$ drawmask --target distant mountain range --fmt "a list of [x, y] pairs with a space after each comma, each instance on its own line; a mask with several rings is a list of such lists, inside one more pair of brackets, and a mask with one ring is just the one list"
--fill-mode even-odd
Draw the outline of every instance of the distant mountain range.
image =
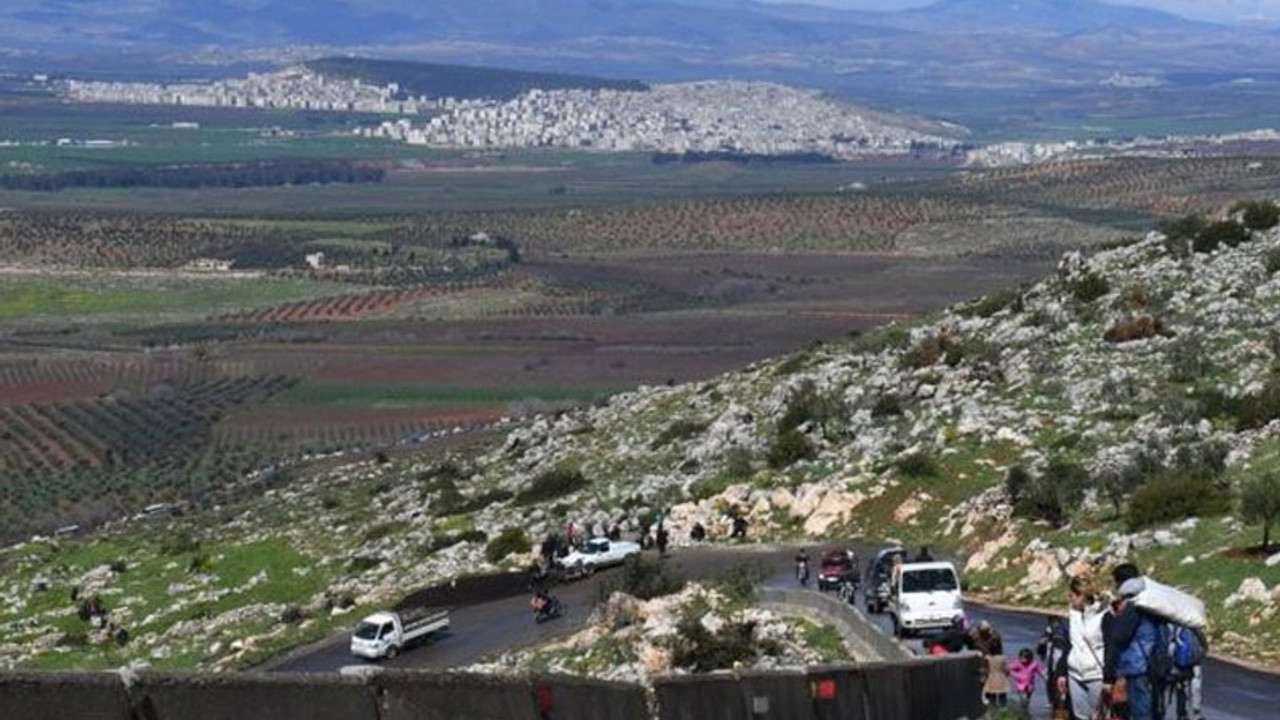
[[[342, 54], [629, 78], [658, 83], [712, 78], [769, 80], [818, 87], [890, 109], [948, 117], [968, 125], [1001, 124], [1015, 114], [1021, 123], [1042, 123], [1122, 110], [1141, 116], [1169, 106], [1185, 117], [1280, 116], [1280, 35], [1269, 30], [1222, 26], [1188, 20], [1166, 13], [1087, 0], [939, 0], [928, 7], [894, 12], [859, 12], [801, 4], [771, 4], [746, 0], [474, 0], [467, 3], [395, 0], [205, 0], [197, 4], [171, 0], [47, 0], [35, 6], [0, 8], [0, 70], [40, 70], [98, 76], [231, 74], [247, 67], [269, 67], [327, 55]], [[1144, 87], [1143, 93], [1097, 99], [1117, 75], [1126, 88]], [[1205, 94], [1160, 96], [1160, 87], [1206, 90]], [[1253, 84], [1245, 91], [1227, 83], [1247, 77]], [[1070, 109], [1059, 102], [1064, 95], [1073, 97]]]

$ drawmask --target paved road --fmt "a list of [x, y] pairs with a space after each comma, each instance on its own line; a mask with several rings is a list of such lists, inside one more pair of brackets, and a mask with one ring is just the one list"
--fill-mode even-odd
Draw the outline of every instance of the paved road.
[[[583, 626], [590, 613], [596, 585], [609, 580], [616, 571], [606, 571], [588, 580], [562, 585], [555, 592], [567, 606], [565, 617], [539, 625], [530, 619], [527, 594], [452, 609], [452, 629], [426, 645], [381, 663], [390, 667], [443, 669], [470, 664], [507, 649], [523, 647], [567, 634]], [[1273, 720], [1280, 716], [1280, 676], [1250, 670], [1210, 658], [1204, 670], [1204, 709], [1209, 720]], [[676, 550], [666, 562], [687, 577], [712, 577], [741, 562], [765, 562], [773, 571], [767, 585], [793, 586], [791, 559], [795, 548], [750, 545], [737, 547], [722, 546]], [[965, 610], [972, 621], [989, 620], [1002, 634], [1007, 652], [1013, 654], [1023, 647], [1033, 647], [1045, 624], [1045, 615], [992, 608], [970, 603]], [[365, 664], [348, 653], [348, 636], [337, 636], [264, 668], [276, 672], [334, 672], [347, 665]], [[1032, 705], [1037, 718], [1048, 718], [1048, 709], [1042, 693]], [[871, 616], [883, 632], [892, 632], [886, 615]], [[873, 548], [859, 543], [852, 544], [862, 558], [870, 557]], [[910, 643], [917, 651], [920, 643]]]

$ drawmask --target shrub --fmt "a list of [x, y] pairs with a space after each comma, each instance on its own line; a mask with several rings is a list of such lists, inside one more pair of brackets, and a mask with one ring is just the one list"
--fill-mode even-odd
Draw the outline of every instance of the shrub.
[[701, 478], [690, 485], [689, 492], [690, 497], [695, 500], [704, 500], [718, 495], [734, 483], [734, 477], [727, 474]]
[[765, 562], [757, 560], [740, 562], [726, 570], [716, 581], [717, 588], [727, 597], [733, 601], [746, 605], [752, 604], [755, 600], [757, 589], [772, 575]]
[[777, 434], [770, 446], [767, 456], [768, 466], [772, 469], [779, 470], [790, 466], [796, 462], [803, 460], [811, 459], [816, 456], [816, 451], [805, 435], [796, 430], [792, 429]]
[[1068, 289], [1074, 299], [1085, 304], [1091, 303], [1110, 292], [1110, 283], [1103, 275], [1093, 271], [1088, 271], [1069, 283]]
[[1270, 529], [1280, 518], [1280, 476], [1273, 471], [1247, 479], [1242, 485], [1239, 492], [1240, 517], [1244, 522], [1262, 525], [1263, 534], [1261, 547], [1265, 552], [1270, 546]]
[[1239, 399], [1236, 409], [1237, 427], [1241, 430], [1258, 429], [1280, 417], [1280, 384], [1274, 376], [1256, 393]]
[[851, 349], [854, 354], [877, 354], [886, 350], [893, 350], [905, 348], [910, 343], [910, 332], [905, 327], [895, 324], [890, 324], [859, 335], [853, 340]]
[[1154, 337], [1163, 331], [1163, 322], [1158, 318], [1153, 318], [1149, 316], [1141, 316], [1120, 319], [1104, 333], [1104, 340], [1116, 344]]
[[872, 418], [880, 418], [900, 416], [903, 414], [903, 410], [901, 400], [896, 394], [888, 393], [877, 397], [871, 409], [871, 414]]
[[[1016, 514], [1033, 519], [1044, 520], [1054, 527], [1060, 527], [1067, 524], [1071, 511], [1082, 501], [1088, 480], [1086, 472], [1080, 465], [1060, 458], [1053, 458], [1042, 475], [1027, 480], [1014, 501], [1014, 510]], [[1006, 476], [1006, 489], [1011, 484]]]
[[677, 634], [672, 655], [672, 665], [682, 668], [688, 668], [694, 672], [710, 672], [715, 670], [731, 668], [752, 659], [756, 653], [753, 641], [754, 623], [728, 622], [714, 635], [702, 625], [700, 613], [687, 612], [677, 626]]
[[1170, 380], [1181, 383], [1193, 382], [1201, 378], [1210, 368], [1207, 353], [1202, 338], [1197, 334], [1186, 334], [1178, 338], [1168, 346], [1166, 363], [1169, 369]]
[[806, 380], [790, 394], [783, 413], [777, 424], [778, 431], [783, 432], [798, 428], [808, 422], [824, 426], [842, 417], [847, 411], [841, 398], [820, 395], [812, 381]]
[[522, 528], [513, 527], [505, 529], [496, 537], [489, 541], [485, 548], [485, 557], [491, 563], [496, 563], [512, 554], [526, 554], [531, 551], [532, 545], [528, 536]]
[[118, 559], [111, 562], [109, 566], [113, 573], [120, 574], [127, 572], [128, 568], [127, 561], [120, 559]]
[[1195, 238], [1209, 223], [1203, 217], [1196, 215], [1188, 215], [1176, 220], [1163, 222], [1159, 225], [1159, 229], [1168, 239], [1189, 240]]
[[1265, 252], [1263, 259], [1265, 271], [1269, 274], [1274, 274], [1280, 270], [1280, 248], [1271, 248]]
[[360, 555], [350, 558], [347, 564], [348, 570], [355, 573], [364, 572], [372, 569], [382, 564], [384, 560], [381, 556], [371, 555]]
[[1015, 505], [1021, 501], [1034, 479], [1032, 475], [1021, 465], [1013, 465], [1006, 472], [1003, 485], [1011, 503]]
[[566, 466], [562, 466], [543, 472], [536, 476], [528, 486], [515, 495], [515, 503], [519, 506], [525, 506], [537, 503], [561, 498], [587, 486], [588, 482], [579, 469]]
[[1280, 224], [1280, 207], [1271, 201], [1244, 201], [1237, 204], [1231, 208], [1231, 214], [1241, 213], [1241, 221], [1244, 227], [1250, 230], [1268, 230]]
[[914, 345], [909, 348], [899, 359], [899, 367], [906, 370], [919, 369], [932, 366], [942, 359], [947, 347], [947, 340], [942, 334], [936, 334], [922, 338]]
[[657, 450], [673, 442], [683, 441], [697, 436], [709, 427], [709, 423], [702, 421], [694, 421], [683, 419], [679, 419], [670, 423], [650, 444], [650, 450]]
[[188, 530], [179, 530], [170, 534], [161, 542], [160, 553], [164, 555], [177, 555], [190, 553], [198, 551], [200, 547], [200, 542]]
[[911, 478], [936, 477], [939, 473], [939, 466], [932, 456], [922, 451], [918, 451], [897, 458], [894, 464], [897, 470], [904, 475]]
[[407, 523], [400, 521], [388, 521], [390, 522], [380, 523], [370, 527], [361, 534], [361, 542], [366, 544], [373, 543], [386, 537], [396, 532], [402, 531], [407, 528]]
[[597, 603], [604, 601], [615, 592], [622, 592], [643, 600], [647, 600], [676, 593], [682, 590], [686, 583], [685, 579], [672, 571], [665, 562], [657, 558], [638, 555], [633, 555], [624, 562], [621, 573], [607, 581], [598, 584], [595, 591]]
[[455, 533], [446, 533], [433, 538], [421, 548], [426, 553], [435, 552], [462, 542], [472, 542], [479, 543], [488, 541], [488, 535], [483, 531], [476, 528]]
[[1024, 288], [1019, 286], [1004, 289], [957, 308], [957, 313], [966, 317], [973, 317], [988, 318], [1007, 308], [1014, 314], [1022, 312], [1024, 308]]
[[751, 476], [754, 470], [754, 457], [751, 451], [745, 448], [735, 447], [729, 449], [724, 456], [724, 473], [731, 478], [746, 478]]
[[1235, 247], [1251, 239], [1250, 231], [1243, 226], [1231, 220], [1225, 220], [1212, 223], [1204, 227], [1195, 237], [1192, 242], [1192, 249], [1196, 252], [1203, 253], [1212, 252], [1224, 244], [1230, 247]]
[[1159, 476], [1147, 481], [1131, 497], [1128, 510], [1128, 524], [1131, 530], [1135, 530], [1192, 517], [1205, 517], [1223, 514], [1230, 509], [1230, 498], [1227, 492], [1207, 478], [1180, 473]]

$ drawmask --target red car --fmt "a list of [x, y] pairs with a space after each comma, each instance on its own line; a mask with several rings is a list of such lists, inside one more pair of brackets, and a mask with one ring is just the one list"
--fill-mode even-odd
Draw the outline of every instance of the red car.
[[837, 588], [846, 581], [856, 585], [859, 580], [859, 572], [855, 558], [848, 550], [832, 550], [825, 553], [822, 558], [817, 578], [818, 590], [828, 590]]

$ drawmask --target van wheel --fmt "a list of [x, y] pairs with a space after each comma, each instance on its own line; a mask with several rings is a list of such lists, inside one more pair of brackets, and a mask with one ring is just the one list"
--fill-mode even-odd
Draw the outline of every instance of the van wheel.
[[395, 658], [398, 654], [399, 650], [399, 646], [393, 645], [388, 647], [385, 657], [389, 659]]

